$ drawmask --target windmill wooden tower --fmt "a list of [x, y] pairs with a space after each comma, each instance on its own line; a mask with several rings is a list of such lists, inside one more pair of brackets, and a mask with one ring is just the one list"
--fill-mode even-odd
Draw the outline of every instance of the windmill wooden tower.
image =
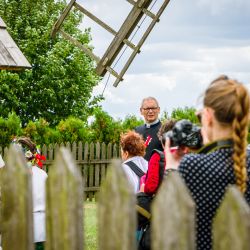
[[[163, 0], [161, 5], [156, 13], [152, 13], [149, 8], [153, 1], [154, 0], [127, 0], [133, 7], [125, 20], [118, 31], [116, 31], [91, 13], [74, 0], [71, 0], [70, 2], [54, 25], [51, 35], [54, 37], [58, 31], [64, 38], [68, 40], [76, 46], [83, 50], [83, 52], [90, 56], [90, 57], [97, 62], [96, 71], [98, 75], [103, 76], [108, 72], [115, 76], [116, 80], [113, 85], [118, 87], [118, 83], [123, 80], [123, 77], [136, 55], [139, 53], [144, 42], [155, 25], [161, 19], [159, 19], [168, 4], [170, 0]], [[65, 19], [73, 7], [80, 11], [113, 35], [115, 36], [112, 41], [101, 58], [97, 56], [85, 46], [61, 29], [62, 24]], [[138, 43], [139, 44], [134, 44], [129, 40], [130, 36], [144, 16], [147, 16], [151, 18], [151, 21]], [[128, 59], [120, 72], [116, 72], [112, 65], [114, 61], [124, 46], [128, 46], [132, 51]]]
[[10, 70], [19, 70], [24, 69], [31, 68], [31, 65], [22, 53], [11, 37], [6, 28], [6, 25], [0, 16], [0, 71], [1, 69]]

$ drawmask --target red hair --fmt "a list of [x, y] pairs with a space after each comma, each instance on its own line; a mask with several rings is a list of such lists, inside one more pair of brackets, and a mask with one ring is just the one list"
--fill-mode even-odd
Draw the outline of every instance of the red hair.
[[145, 154], [145, 150], [146, 148], [145, 143], [141, 135], [133, 131], [128, 131], [128, 132], [121, 135], [120, 142], [121, 147], [123, 151], [127, 151], [130, 156], [144, 156]]

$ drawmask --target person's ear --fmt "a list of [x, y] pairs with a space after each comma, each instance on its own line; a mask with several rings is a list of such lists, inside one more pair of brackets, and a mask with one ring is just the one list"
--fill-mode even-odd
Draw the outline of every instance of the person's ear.
[[208, 108], [204, 108], [203, 113], [204, 111], [203, 115], [204, 114], [206, 121], [208, 125], [212, 125], [213, 124], [214, 116], [214, 111], [210, 108], [206, 107]]

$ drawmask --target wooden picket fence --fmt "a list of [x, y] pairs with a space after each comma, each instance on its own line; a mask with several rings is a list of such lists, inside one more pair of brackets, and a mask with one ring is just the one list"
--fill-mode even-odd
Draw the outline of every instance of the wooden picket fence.
[[[61, 148], [56, 152], [55, 160], [50, 168], [46, 186], [46, 230], [47, 238], [45, 250], [80, 250], [84, 249], [83, 209], [84, 201], [82, 194], [83, 190], [81, 173], [75, 163], [71, 153], [65, 148]], [[136, 250], [135, 234], [136, 226], [135, 196], [121, 167], [121, 162], [115, 159], [108, 169], [106, 177], [101, 186], [98, 201], [98, 250]], [[172, 172], [163, 182], [159, 191], [152, 205], [152, 250], [195, 250], [194, 224], [195, 216], [195, 206], [181, 178], [177, 173]], [[6, 166], [2, 178], [2, 217], [0, 222], [2, 234], [2, 242], [3, 250], [33, 250], [32, 215], [32, 207], [30, 183], [31, 176], [26, 168], [21, 154], [11, 147], [6, 158]], [[214, 222], [214, 250], [245, 250], [250, 249], [250, 210], [240, 192], [233, 185], [228, 190]]]
[[[70, 143], [68, 142], [63, 144], [43, 145], [41, 149], [42, 154], [46, 156], [46, 160], [43, 169], [49, 173], [50, 167], [53, 163], [55, 158], [56, 152], [59, 148], [63, 146], [67, 148], [71, 152], [72, 156], [84, 179], [84, 194], [85, 199], [89, 199], [91, 201], [97, 198], [97, 194], [100, 188], [101, 182], [105, 178], [108, 166], [111, 162], [112, 158], [120, 158], [120, 152], [119, 145], [110, 143], [107, 145], [104, 143], [86, 143], [78, 142]], [[4, 156], [8, 153], [8, 148], [0, 148], [0, 153]]]

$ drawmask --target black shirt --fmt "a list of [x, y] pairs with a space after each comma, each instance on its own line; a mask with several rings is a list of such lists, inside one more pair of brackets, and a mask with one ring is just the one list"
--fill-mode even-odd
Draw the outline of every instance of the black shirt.
[[[180, 164], [179, 169], [181, 175], [184, 179], [187, 186], [190, 191], [196, 205], [196, 241], [198, 250], [212, 250], [212, 222], [219, 207], [229, 184], [235, 184], [235, 179], [232, 156], [233, 148], [222, 148], [213, 152], [205, 154], [191, 154], [184, 156]], [[247, 166], [248, 178], [247, 189], [245, 193], [245, 197], [248, 204], [250, 204], [250, 183], [249, 179], [250, 175], [250, 159], [248, 151], [247, 162]]]
[[161, 122], [160, 121], [156, 123], [151, 125], [144, 124], [135, 128], [135, 132], [136, 132], [142, 135], [144, 140], [148, 142], [149, 142], [147, 147], [146, 149], [146, 153], [144, 157], [147, 161], [149, 161], [151, 154], [151, 153], [153, 149], [157, 149], [163, 151], [162, 145], [157, 135], [158, 132], [161, 126]]

